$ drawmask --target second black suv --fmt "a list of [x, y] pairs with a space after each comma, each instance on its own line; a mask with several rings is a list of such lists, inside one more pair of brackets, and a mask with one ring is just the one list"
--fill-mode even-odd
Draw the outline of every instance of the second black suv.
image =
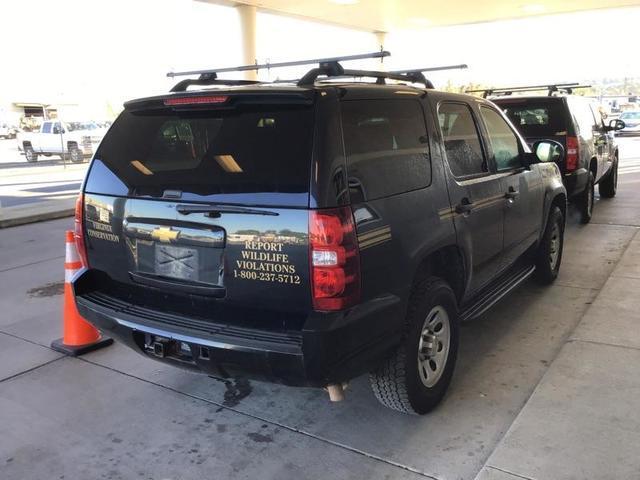
[[[615, 120], [606, 126], [600, 111], [592, 100], [581, 96], [568, 94], [553, 95], [501, 96], [490, 99], [501, 108], [530, 144], [541, 139], [553, 139], [565, 146], [566, 154], [559, 164], [570, 201], [574, 202], [579, 209], [581, 223], [587, 223], [591, 220], [594, 202], [594, 185], [599, 184], [600, 197], [610, 198], [615, 196], [617, 187], [619, 154], [613, 131], [623, 129], [624, 123]], [[509, 93], [518, 91], [510, 88]]]
[[[567, 197], [555, 159], [563, 155], [562, 146], [546, 140], [535, 144], [536, 157], [494, 104], [471, 96], [434, 91], [421, 75], [345, 70], [334, 60], [324, 62], [294, 85], [218, 81], [208, 73], [192, 83], [225, 86], [188, 92], [183, 81], [172, 94], [129, 102], [104, 139], [92, 161], [77, 207], [76, 239], [85, 268], [72, 280], [77, 304], [83, 317], [142, 354], [179, 366], [222, 376], [242, 375], [302, 386], [327, 387], [333, 398], [340, 398], [344, 382], [369, 371], [374, 394], [384, 405], [406, 413], [426, 413], [440, 401], [451, 380], [459, 345], [459, 322], [479, 315], [532, 274], [544, 284], [555, 280], [561, 262]], [[376, 83], [337, 81], [340, 76], [374, 77]], [[406, 84], [422, 80], [424, 88]]]

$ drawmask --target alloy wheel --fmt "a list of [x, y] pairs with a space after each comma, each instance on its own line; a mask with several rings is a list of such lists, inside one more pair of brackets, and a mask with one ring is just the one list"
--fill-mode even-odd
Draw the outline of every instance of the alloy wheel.
[[426, 317], [424, 322], [418, 347], [418, 369], [421, 380], [424, 385], [429, 388], [433, 387], [438, 381], [444, 372], [448, 357], [450, 347], [451, 333], [451, 329], [449, 317], [444, 307], [437, 305], [432, 308]]

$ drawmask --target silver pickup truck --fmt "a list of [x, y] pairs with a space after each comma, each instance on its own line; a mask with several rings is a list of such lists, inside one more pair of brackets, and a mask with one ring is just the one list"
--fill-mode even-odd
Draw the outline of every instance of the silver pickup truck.
[[48, 120], [43, 122], [38, 132], [25, 132], [18, 135], [18, 146], [28, 162], [36, 162], [40, 154], [47, 156], [54, 154], [65, 158], [69, 158], [72, 162], [79, 163], [86, 157], [91, 156], [106, 133], [106, 129], [99, 127], [95, 122], [62, 122], [58, 120]]

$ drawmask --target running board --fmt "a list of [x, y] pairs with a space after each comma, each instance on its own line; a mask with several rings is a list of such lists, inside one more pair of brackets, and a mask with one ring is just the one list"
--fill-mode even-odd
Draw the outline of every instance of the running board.
[[506, 275], [493, 286], [492, 286], [475, 301], [461, 312], [461, 321], [466, 321], [477, 317], [483, 314], [507, 294], [518, 286], [532, 275], [536, 266], [526, 266]]

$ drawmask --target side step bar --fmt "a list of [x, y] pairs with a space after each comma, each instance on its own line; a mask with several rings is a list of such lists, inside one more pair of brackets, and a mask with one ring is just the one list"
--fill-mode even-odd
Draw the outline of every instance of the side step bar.
[[461, 321], [466, 321], [477, 317], [483, 314], [501, 299], [532, 275], [536, 266], [526, 266], [506, 275], [494, 285], [492, 286], [471, 304], [464, 309], [461, 313]]

